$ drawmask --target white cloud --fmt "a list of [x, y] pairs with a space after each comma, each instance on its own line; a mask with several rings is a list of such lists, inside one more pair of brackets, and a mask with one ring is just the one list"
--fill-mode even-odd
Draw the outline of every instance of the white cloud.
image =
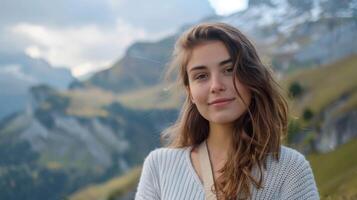
[[210, 3], [215, 10], [218, 15], [228, 15], [233, 13], [247, 8], [248, 0], [209, 0]]
[[29, 45], [26, 49], [25, 47], [25, 53], [31, 57], [32, 58], [39, 58], [43, 57], [42, 54], [42, 53], [39, 47], [34, 45], [30, 46]]
[[22, 67], [19, 65], [4, 65], [6, 66], [2, 66], [0, 72], [0, 76], [3, 75], [7, 77], [11, 77], [16, 78], [20, 80], [25, 81], [32, 84], [38, 83], [39, 81], [32, 76], [29, 75], [23, 72]]
[[40, 57], [45, 59], [54, 66], [65, 66], [70, 68], [74, 76], [81, 76], [87, 73], [100, 70], [110, 66], [115, 60], [122, 56], [125, 50], [130, 44], [136, 40], [145, 39], [156, 39], [168, 33], [155, 34], [154, 36], [148, 33], [144, 30], [133, 26], [119, 19], [113, 28], [101, 28], [96, 25], [83, 25], [78, 27], [62, 28], [52, 28], [41, 25], [28, 23], [22, 23], [14, 25], [10, 30], [18, 37], [27, 39], [30, 45], [25, 48], [26, 54], [32, 57]]

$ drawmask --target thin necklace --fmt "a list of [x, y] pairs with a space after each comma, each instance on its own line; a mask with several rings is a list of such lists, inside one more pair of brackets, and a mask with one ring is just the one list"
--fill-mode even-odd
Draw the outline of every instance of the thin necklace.
[[215, 195], [217, 200], [218, 200], [217, 192], [218, 194], [217, 189], [216, 182], [214, 176], [213, 164], [212, 164], [210, 152], [208, 147], [207, 140], [205, 143], [208, 154], [208, 156], [211, 167], [210, 167], [213, 179], [214, 186], [215, 190]]

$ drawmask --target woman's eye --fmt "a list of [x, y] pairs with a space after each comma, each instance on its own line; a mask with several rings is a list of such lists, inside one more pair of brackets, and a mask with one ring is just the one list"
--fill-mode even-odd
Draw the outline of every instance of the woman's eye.
[[233, 72], [233, 67], [230, 67], [225, 69], [225, 73], [230, 74]]
[[207, 78], [207, 74], [199, 74], [197, 75], [196, 75], [194, 79], [197, 80], [201, 80]]

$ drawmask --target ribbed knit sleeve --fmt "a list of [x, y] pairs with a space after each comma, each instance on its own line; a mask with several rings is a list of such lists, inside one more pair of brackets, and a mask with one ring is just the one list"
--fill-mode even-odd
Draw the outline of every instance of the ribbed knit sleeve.
[[[284, 161], [289, 162], [288, 165], [291, 168], [288, 168], [287, 175], [284, 180], [282, 185], [280, 199], [299, 200], [319, 200], [319, 194], [316, 185], [312, 170], [309, 163], [302, 154], [295, 152], [297, 153], [286, 155], [282, 154], [282, 156], [287, 156], [291, 158], [287, 159], [284, 159]], [[296, 150], [291, 150], [294, 151]]]
[[155, 151], [152, 151], [145, 159], [143, 166], [141, 175], [137, 190], [135, 197], [135, 200], [158, 200], [160, 199], [159, 195], [159, 191], [160, 189], [158, 179], [159, 175], [158, 172], [157, 165], [155, 165]]

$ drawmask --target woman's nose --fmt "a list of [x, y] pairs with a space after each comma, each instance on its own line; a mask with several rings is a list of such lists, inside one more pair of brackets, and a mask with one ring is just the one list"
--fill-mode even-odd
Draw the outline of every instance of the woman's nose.
[[222, 78], [223, 77], [217, 76], [212, 76], [211, 83], [211, 92], [214, 93], [220, 92], [226, 90], [226, 87]]

